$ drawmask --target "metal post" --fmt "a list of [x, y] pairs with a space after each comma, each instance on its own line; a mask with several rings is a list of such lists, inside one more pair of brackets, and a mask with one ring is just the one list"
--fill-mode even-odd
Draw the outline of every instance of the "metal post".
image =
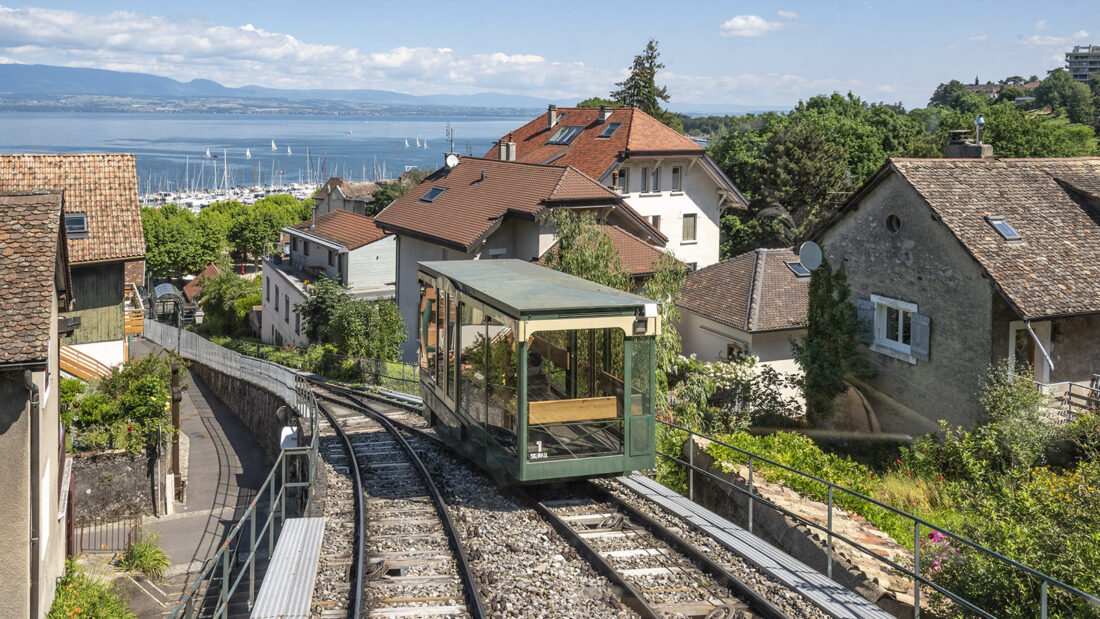
[[256, 510], [254, 504], [250, 513], [250, 545], [249, 578], [249, 592], [248, 607], [251, 611], [255, 598], [255, 574], [256, 552]]
[[694, 494], [693, 489], [694, 483], [694, 465], [693, 461], [694, 443], [694, 434], [690, 432], [688, 436], [689, 446], [689, 451], [688, 455], [689, 461], [689, 468], [688, 472], [689, 478], [689, 499], [694, 501]]
[[223, 610], [227, 608], [229, 600], [230, 574], [230, 552], [231, 544], [227, 543], [223, 548], [222, 565], [222, 581], [219, 598], [221, 602], [219, 605]]
[[[268, 557], [272, 556], [274, 544], [274, 522], [273, 522], [275, 510], [275, 483], [273, 478], [269, 475], [268, 481], [269, 483], [269, 508], [267, 514], [268, 542]], [[280, 454], [280, 459], [283, 457]]]
[[286, 515], [286, 492], [287, 494], [286, 485], [286, 458], [285, 456], [281, 458], [281, 498], [279, 502], [280, 506], [280, 523], [285, 523]]
[[919, 619], [920, 613], [920, 545], [921, 541], [920, 528], [920, 522], [915, 520], [914, 535], [914, 610], [913, 615], [914, 619]]
[[751, 535], [753, 531], [753, 516], [754, 500], [753, 493], [754, 483], [753, 479], [754, 467], [754, 457], [750, 455], [749, 462], [748, 491], [748, 529]]
[[833, 523], [833, 494], [834, 488], [831, 483], [828, 488], [828, 504], [827, 527], [828, 536], [827, 549], [827, 577], [832, 580], [833, 560], [833, 533], [832, 529]]
[[1048, 613], [1047, 609], [1048, 603], [1048, 581], [1044, 580], [1041, 585], [1040, 612], [1041, 619], [1047, 619]]

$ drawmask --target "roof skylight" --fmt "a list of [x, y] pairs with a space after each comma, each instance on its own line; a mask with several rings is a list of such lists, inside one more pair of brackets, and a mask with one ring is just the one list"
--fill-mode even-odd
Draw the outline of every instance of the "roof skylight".
[[986, 218], [989, 224], [1006, 240], [1010, 241], [1021, 240], [1022, 238], [1020, 234], [1001, 216], [992, 216]]
[[567, 145], [581, 133], [584, 127], [580, 126], [563, 126], [556, 131], [547, 142], [547, 144], [558, 145]]
[[623, 123], [614, 122], [608, 124], [598, 136], [598, 137], [605, 138], [611, 137], [620, 127]]
[[419, 199], [420, 201], [428, 203], [432, 202], [442, 194], [447, 189], [440, 187], [433, 187]]
[[785, 263], [788, 268], [798, 277], [809, 277], [811, 274], [810, 270], [805, 267], [800, 261], [790, 261]]

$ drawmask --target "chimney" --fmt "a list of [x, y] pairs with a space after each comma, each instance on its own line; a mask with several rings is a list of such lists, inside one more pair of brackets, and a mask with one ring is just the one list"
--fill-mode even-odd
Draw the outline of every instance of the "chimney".
[[558, 118], [556, 106], [552, 104], [548, 106], [548, 129], [553, 129], [558, 121]]
[[599, 107], [598, 122], [601, 124], [607, 121], [610, 116], [612, 111], [610, 107], [604, 106]]
[[975, 122], [979, 129], [978, 143], [974, 143], [969, 140], [970, 136], [970, 130], [955, 130], [950, 132], [950, 137], [945, 149], [945, 158], [993, 158], [993, 145], [981, 143], [981, 131], [984, 127], [984, 120], [979, 116], [980, 122]]
[[516, 161], [516, 146], [515, 142], [503, 140], [500, 143], [499, 153], [501, 161]]

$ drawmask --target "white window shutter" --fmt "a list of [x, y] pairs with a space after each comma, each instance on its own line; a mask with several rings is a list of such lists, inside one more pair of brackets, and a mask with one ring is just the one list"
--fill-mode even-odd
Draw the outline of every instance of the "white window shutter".
[[875, 313], [875, 304], [869, 299], [857, 299], [856, 301], [858, 324], [859, 322], [858, 340], [864, 343], [869, 344], [874, 341]]
[[919, 360], [925, 361], [929, 361], [930, 345], [930, 317], [925, 315], [913, 312], [911, 315], [911, 342], [910, 351], [912, 356]]

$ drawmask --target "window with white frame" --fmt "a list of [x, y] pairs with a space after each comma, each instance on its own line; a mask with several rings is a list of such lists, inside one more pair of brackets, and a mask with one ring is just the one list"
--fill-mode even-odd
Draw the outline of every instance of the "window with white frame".
[[622, 167], [618, 172], [618, 186], [619, 190], [623, 193], [629, 193], [629, 172], [628, 168]]
[[697, 219], [696, 214], [683, 214], [682, 238], [682, 242], [687, 243], [692, 243], [696, 241], [697, 225]]
[[652, 175], [652, 185], [651, 190], [654, 192], [660, 192], [660, 168], [654, 168]]
[[641, 181], [640, 192], [645, 193], [649, 191], [649, 169], [643, 167], [641, 170]]
[[921, 360], [927, 361], [929, 357], [930, 325], [930, 317], [918, 313], [918, 306], [913, 303], [876, 295], [871, 295], [869, 302], [862, 300], [859, 304], [861, 313], [870, 314], [862, 318], [870, 322], [870, 342], [872, 350], [912, 363]]
[[671, 170], [671, 184], [670, 191], [677, 192], [682, 190], [682, 176], [681, 167], [675, 165]]

